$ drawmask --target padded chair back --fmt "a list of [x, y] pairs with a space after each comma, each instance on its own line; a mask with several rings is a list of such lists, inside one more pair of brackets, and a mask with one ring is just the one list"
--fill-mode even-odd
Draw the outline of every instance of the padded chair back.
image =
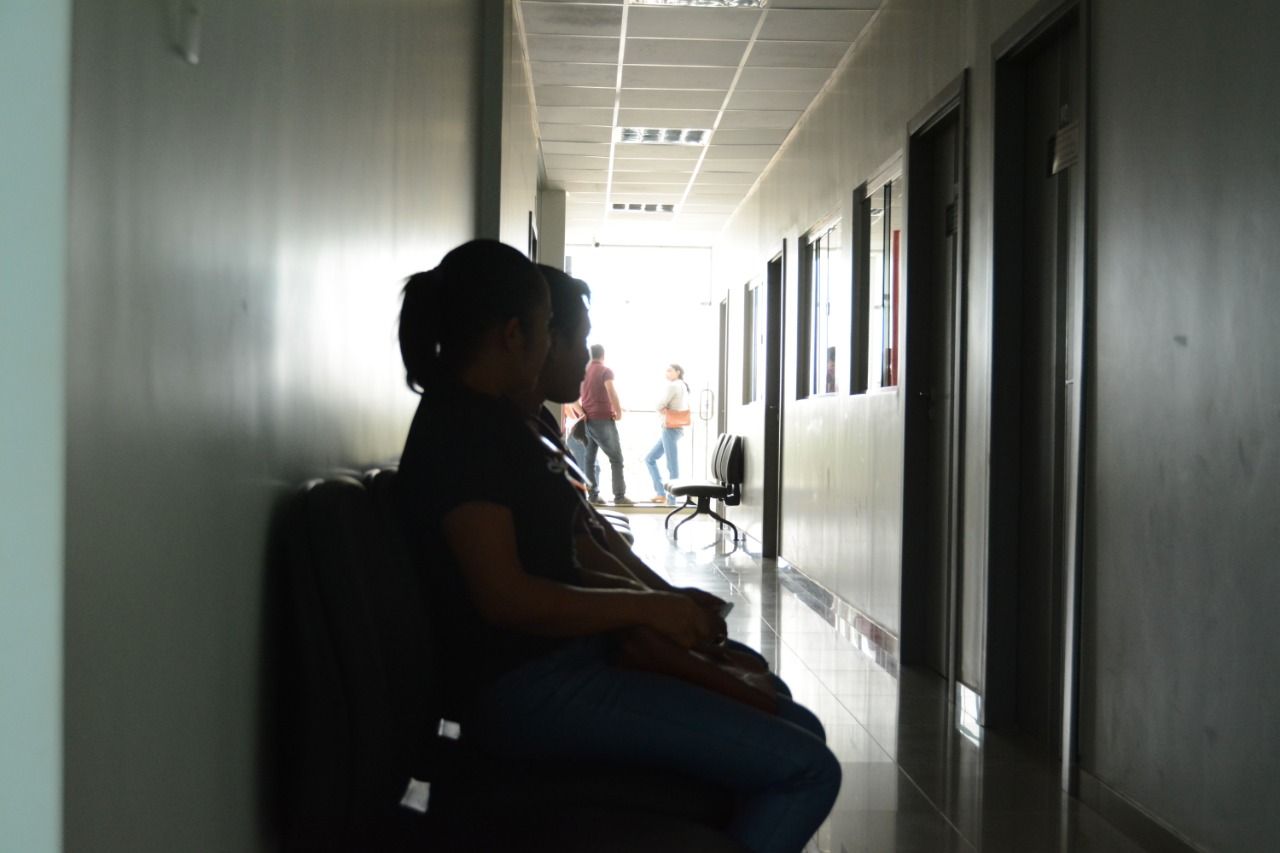
[[712, 477], [727, 487], [727, 493], [723, 500], [727, 505], [735, 506], [741, 503], [741, 489], [744, 478], [744, 439], [740, 436], [725, 433], [720, 436], [712, 461]]
[[[291, 853], [398, 850], [405, 821], [419, 817], [398, 805], [410, 778], [429, 779], [437, 715], [432, 699], [436, 673], [423, 596], [397, 535], [385, 535], [391, 518], [378, 512], [366, 484], [348, 475], [309, 484], [297, 495], [287, 517], [284, 605], [289, 637], [284, 668], [286, 704], [282, 735], [286, 742], [282, 803], [285, 814], [285, 849]], [[376, 493], [388, 493], [394, 472], [385, 471], [370, 479]]]

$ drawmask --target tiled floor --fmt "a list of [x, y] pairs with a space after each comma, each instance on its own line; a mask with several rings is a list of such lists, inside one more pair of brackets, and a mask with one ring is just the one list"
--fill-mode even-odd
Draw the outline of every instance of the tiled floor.
[[726, 535], [717, 534], [714, 522], [698, 519], [685, 525], [676, 544], [663, 529], [664, 513], [638, 510], [630, 513], [636, 551], [675, 585], [698, 586], [736, 603], [728, 620], [731, 636], [761, 650], [793, 691], [796, 699], [816, 712], [827, 729], [830, 746], [843, 763], [843, 785], [835, 808], [817, 836], [819, 848], [830, 853], [890, 853], [894, 851], [968, 851], [1034, 853], [1041, 851], [1100, 851], [1130, 853], [1143, 849], [1094, 812], [1061, 791], [1055, 767], [1014, 738], [968, 726], [958, 726], [946, 698], [946, 682], [928, 670], [898, 667], [894, 659], [865, 641], [855, 644], [834, 627], [829, 598], [784, 564], [761, 559], [755, 541], [733, 548]]

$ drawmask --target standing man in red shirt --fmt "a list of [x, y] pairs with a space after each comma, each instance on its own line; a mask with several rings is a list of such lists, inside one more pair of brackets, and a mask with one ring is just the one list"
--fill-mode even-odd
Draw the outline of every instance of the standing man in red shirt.
[[625, 495], [624, 464], [616, 422], [622, 415], [622, 409], [614, 384], [614, 373], [603, 362], [605, 352], [603, 346], [594, 343], [590, 348], [591, 359], [582, 384], [580, 405], [584, 412], [587, 446], [585, 472], [589, 479], [589, 500], [597, 505], [603, 503], [599, 493], [598, 452], [602, 450], [610, 462], [614, 505], [630, 505], [634, 502]]

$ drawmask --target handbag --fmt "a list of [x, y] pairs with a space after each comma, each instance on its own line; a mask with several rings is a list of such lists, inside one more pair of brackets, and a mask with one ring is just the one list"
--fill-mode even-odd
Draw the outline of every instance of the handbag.
[[777, 695], [771, 675], [736, 659], [730, 652], [721, 648], [703, 647], [685, 650], [670, 639], [647, 627], [636, 627], [617, 633], [617, 644], [612, 662], [615, 666], [658, 674], [691, 683], [770, 714], [777, 715]]
[[663, 409], [662, 413], [664, 416], [664, 424], [666, 428], [675, 428], [689, 426], [691, 423], [691, 410], [677, 410]]

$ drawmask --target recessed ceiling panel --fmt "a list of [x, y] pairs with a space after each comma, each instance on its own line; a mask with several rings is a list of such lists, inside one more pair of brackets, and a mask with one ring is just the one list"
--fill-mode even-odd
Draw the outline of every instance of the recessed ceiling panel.
[[712, 89], [726, 89], [732, 84], [737, 68], [721, 67], [645, 66], [626, 65], [623, 71], [622, 84], [623, 88]]
[[613, 121], [613, 110], [609, 108], [556, 107], [538, 107], [538, 121], [556, 124], [575, 123], [611, 126]]
[[565, 36], [545, 34], [529, 34], [527, 40], [530, 61], [613, 63], [617, 62], [621, 39], [617, 37]]
[[756, 145], [721, 145], [713, 144], [707, 149], [706, 160], [739, 159], [769, 159], [775, 154], [778, 146]]
[[737, 85], [744, 90], [769, 91], [799, 91], [815, 93], [822, 88], [831, 75], [831, 68], [768, 68], [759, 67], [743, 69]]
[[758, 171], [744, 172], [724, 171], [720, 172], [703, 169], [699, 173], [697, 180], [697, 186], [737, 186], [742, 185], [749, 186], [753, 184], [759, 173]]
[[609, 156], [610, 144], [604, 144], [572, 142], [547, 141], [542, 145], [545, 152], [555, 154], [577, 154], [591, 156]]
[[546, 107], [566, 106], [571, 107], [595, 107], [612, 109], [616, 96], [615, 86], [603, 87], [587, 87], [547, 86], [537, 85], [534, 90], [535, 102], [541, 112]]
[[534, 80], [539, 85], [577, 86], [586, 87], [611, 87], [616, 86], [617, 69], [615, 64], [598, 64], [563, 62], [531, 62], [530, 66]]
[[744, 40], [751, 37], [761, 14], [760, 10], [681, 7], [644, 7], [632, 6], [628, 15], [628, 36], [673, 39], [699, 38]]
[[771, 11], [761, 30], [759, 38], [770, 40], [813, 41], [842, 41], [850, 45], [871, 18], [874, 12], [845, 10], [776, 9]]
[[719, 110], [725, 99], [726, 93], [723, 89], [702, 90], [631, 89], [623, 89], [620, 93], [620, 106], [625, 109], [690, 109]]
[[620, 36], [623, 9], [621, 5], [603, 5], [557, 2], [548, 2], [544, 0], [524, 0], [521, 5], [525, 33], [530, 34], [579, 35], [609, 37]]
[[637, 109], [620, 109], [618, 116], [619, 125], [626, 127], [651, 127], [681, 129], [710, 129], [715, 121], [719, 111], [713, 110]]
[[543, 141], [604, 142], [611, 142], [612, 128], [605, 126], [563, 124], [552, 124], [544, 122], [539, 124], [539, 133]]
[[700, 172], [739, 172], [760, 174], [767, 166], [770, 161], [769, 158], [752, 159], [746, 158], [725, 158], [721, 159], [704, 159]]
[[721, 40], [627, 38], [624, 62], [628, 65], [729, 66], [736, 67], [741, 61], [748, 42]]
[[767, 144], [780, 145], [787, 137], [789, 130], [778, 128], [721, 128], [714, 133], [713, 142], [720, 144]]
[[748, 67], [824, 68], [835, 69], [845, 54], [849, 45], [845, 42], [801, 41], [761, 41], [756, 42], [746, 63]]
[[[831, 9], [876, 10], [879, 6], [881, 0], [770, 0], [769, 7], [774, 10], [783, 9], [804, 9], [808, 10]], [[615, 0], [604, 0], [604, 2], [615, 2]]]
[[700, 146], [666, 145], [617, 145], [614, 154], [616, 168], [623, 168], [620, 163], [631, 160], [695, 160], [700, 157], [704, 149]]
[[678, 184], [682, 186], [688, 183], [692, 175], [692, 170], [686, 171], [669, 171], [665, 172], [653, 171], [623, 171], [615, 169], [613, 173], [613, 183], [616, 193], [618, 186], [632, 184], [645, 184], [649, 185], [664, 184]]
[[727, 108], [731, 110], [744, 111], [802, 111], [809, 106], [813, 98], [813, 92], [772, 91], [752, 91], [739, 88], [731, 94]]
[[778, 110], [774, 111], [732, 110], [725, 111], [722, 117], [720, 128], [785, 128], [789, 130], [799, 119], [802, 114], [801, 110], [789, 111]]
[[603, 170], [608, 168], [609, 160], [608, 156], [586, 157], [579, 155], [551, 154], [544, 154], [544, 165], [549, 170], [596, 168]]

